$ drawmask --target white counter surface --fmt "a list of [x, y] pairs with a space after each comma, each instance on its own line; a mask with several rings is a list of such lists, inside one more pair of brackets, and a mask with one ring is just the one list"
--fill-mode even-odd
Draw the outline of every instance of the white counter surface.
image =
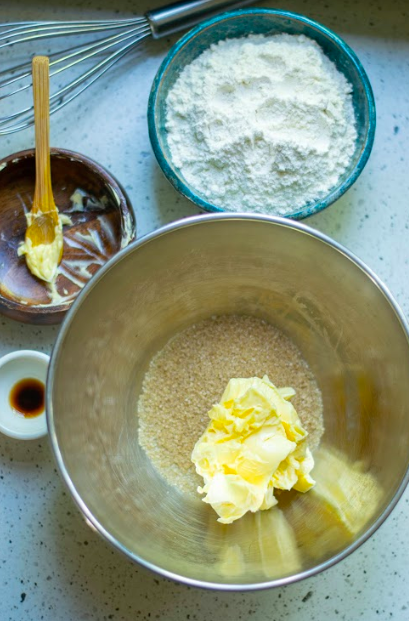
[[[200, 591], [170, 582], [133, 565], [114, 551], [86, 526], [56, 471], [47, 440], [22, 443], [0, 436], [0, 621], [78, 621], [129, 620], [256, 621], [329, 621], [409, 620], [409, 492], [405, 493], [395, 510], [378, 532], [352, 556], [319, 576], [285, 588], [245, 594]], [[355, 252], [386, 282], [405, 312], [409, 314], [409, 179], [408, 168], [409, 120], [409, 6], [406, 0], [383, 1], [377, 0], [290, 0], [269, 5], [303, 13], [336, 30], [356, 51], [368, 72], [376, 97], [378, 118], [375, 146], [368, 165], [355, 185], [339, 202], [305, 222], [326, 233]], [[165, 223], [196, 213], [195, 207], [175, 193], [161, 173], [152, 154], [146, 126], [146, 105], [152, 79], [172, 40], [147, 43], [120, 68], [106, 76], [85, 95], [52, 119], [52, 144], [85, 153], [109, 168], [125, 187], [135, 207], [139, 237]], [[126, 16], [154, 7], [154, 1], [55, 0], [0, 2], [0, 21], [15, 20]], [[22, 325], [0, 316], [0, 354], [22, 347], [50, 351], [59, 328]], [[0, 157], [33, 145], [32, 130], [0, 138]]]

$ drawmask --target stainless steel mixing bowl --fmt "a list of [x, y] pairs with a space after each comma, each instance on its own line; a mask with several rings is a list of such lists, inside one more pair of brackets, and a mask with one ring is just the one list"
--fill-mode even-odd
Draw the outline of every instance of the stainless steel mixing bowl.
[[[104, 537], [127, 556], [164, 575], [194, 585], [228, 589], [251, 589], [286, 584], [323, 570], [356, 549], [381, 524], [396, 503], [408, 481], [409, 443], [409, 355], [407, 323], [387, 290], [362, 263], [330, 239], [302, 225], [280, 219], [222, 214], [192, 218], [163, 228], [123, 251], [102, 268], [76, 301], [59, 334], [50, 367], [47, 398], [49, 433], [56, 458], [66, 483], [85, 517]], [[218, 524], [213, 510], [198, 499], [185, 497], [162, 481], [138, 445], [137, 401], [143, 375], [154, 352], [174, 333], [202, 318], [221, 313], [244, 313], [264, 317], [285, 331], [299, 346], [316, 375], [323, 394], [325, 413], [325, 433], [316, 460], [317, 492], [281, 494], [279, 508], [248, 516], [229, 526]]]

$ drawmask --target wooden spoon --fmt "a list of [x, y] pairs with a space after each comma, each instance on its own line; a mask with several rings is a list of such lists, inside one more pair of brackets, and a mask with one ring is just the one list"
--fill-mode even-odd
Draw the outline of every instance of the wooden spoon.
[[[26, 231], [26, 242], [29, 238], [33, 246], [53, 243], [55, 236], [55, 228], [59, 221], [58, 210], [55, 203], [52, 191], [50, 163], [49, 130], [49, 58], [44, 56], [35, 56], [32, 62], [33, 93], [34, 103], [35, 133], [35, 148], [36, 178], [33, 205], [31, 211], [31, 222]], [[58, 262], [62, 259], [62, 248], [60, 255]]]

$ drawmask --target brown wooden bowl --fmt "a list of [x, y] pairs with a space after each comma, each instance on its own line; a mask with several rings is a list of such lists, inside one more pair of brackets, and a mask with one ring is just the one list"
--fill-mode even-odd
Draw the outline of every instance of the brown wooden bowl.
[[51, 149], [51, 164], [52, 184], [55, 201], [60, 213], [71, 216], [72, 225], [64, 226], [64, 244], [63, 255], [53, 293], [47, 284], [33, 276], [27, 268], [25, 258], [17, 255], [18, 246], [24, 239], [26, 228], [25, 213], [31, 209], [35, 182], [35, 153], [33, 149], [12, 154], [0, 161], [0, 312], [22, 322], [38, 324], [54, 324], [60, 322], [83, 287], [105, 262], [134, 239], [136, 232], [135, 219], [129, 199], [124, 190], [108, 171], [84, 155], [61, 149]]

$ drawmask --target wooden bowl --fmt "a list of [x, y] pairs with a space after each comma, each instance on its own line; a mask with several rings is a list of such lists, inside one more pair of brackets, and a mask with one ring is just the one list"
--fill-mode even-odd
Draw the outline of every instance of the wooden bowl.
[[128, 245], [135, 237], [135, 219], [128, 197], [123, 189], [108, 171], [84, 155], [61, 149], [51, 149], [51, 169], [54, 198], [60, 212], [69, 216], [73, 225], [64, 226], [64, 243], [63, 256], [53, 292], [50, 286], [33, 276], [27, 268], [25, 258], [17, 255], [18, 246], [24, 239], [26, 228], [25, 214], [31, 209], [35, 182], [35, 153], [32, 149], [19, 152], [0, 160], [0, 312], [22, 322], [38, 324], [54, 324], [60, 322], [78, 294], [87, 282], [109, 258]]

